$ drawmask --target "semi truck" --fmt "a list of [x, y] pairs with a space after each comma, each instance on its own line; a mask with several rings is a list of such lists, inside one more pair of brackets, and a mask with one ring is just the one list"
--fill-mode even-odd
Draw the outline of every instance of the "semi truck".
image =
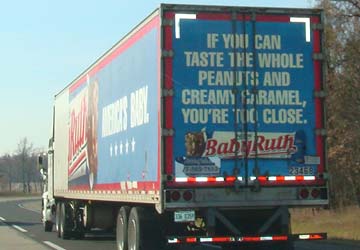
[[293, 249], [295, 240], [317, 240], [326, 238], [325, 232], [293, 234], [291, 230], [289, 208], [320, 207], [328, 205], [328, 178], [326, 165], [325, 78], [324, 17], [321, 9], [306, 9], [162, 4], [94, 63], [56, 95], [53, 108], [52, 129], [47, 157], [49, 166], [42, 169], [46, 186], [43, 198], [43, 220], [45, 231], [52, 231], [54, 226], [59, 237], [65, 239], [83, 236], [94, 228], [112, 231], [116, 234], [116, 245], [119, 250], [134, 250], [178, 248], [182, 245], [214, 244], [226, 249], [236, 249], [240, 246], [254, 246], [269, 249]]

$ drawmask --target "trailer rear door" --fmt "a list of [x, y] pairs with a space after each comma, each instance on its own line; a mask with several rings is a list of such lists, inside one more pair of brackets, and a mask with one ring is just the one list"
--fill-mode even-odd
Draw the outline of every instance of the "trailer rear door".
[[165, 128], [173, 132], [165, 141], [165, 169], [170, 185], [180, 186], [195, 185], [231, 185], [235, 182], [248, 186], [258, 183], [262, 185], [310, 185], [323, 184], [324, 160], [323, 118], [321, 44], [321, 33], [317, 28], [322, 20], [318, 12], [307, 10], [274, 10], [238, 8], [220, 8], [199, 9], [180, 7], [163, 11], [164, 25], [163, 31], [164, 79], [164, 88], [173, 91], [165, 97]]

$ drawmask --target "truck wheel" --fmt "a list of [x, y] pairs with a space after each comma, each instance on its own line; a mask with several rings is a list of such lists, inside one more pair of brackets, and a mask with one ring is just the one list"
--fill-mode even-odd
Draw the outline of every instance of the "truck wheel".
[[71, 209], [68, 204], [64, 203], [66, 202], [61, 202], [60, 209], [60, 216], [59, 233], [61, 238], [64, 239], [69, 239], [71, 235], [71, 231], [72, 225], [71, 227], [72, 222]]
[[44, 224], [44, 228], [45, 232], [51, 232], [53, 227], [53, 223], [50, 221], [45, 221]]
[[116, 226], [116, 235], [117, 249], [120, 250], [128, 250], [128, 219], [130, 211], [130, 207], [126, 206], [122, 206], [118, 212]]
[[58, 238], [59, 236], [60, 238], [60, 224], [61, 208], [61, 204], [62, 203], [58, 202], [56, 204], [56, 213], [55, 217], [56, 215], [55, 222], [56, 220], [55, 226]]
[[163, 250], [165, 247], [165, 241], [163, 241], [162, 237], [162, 223], [159, 221], [157, 221], [157, 215], [150, 211], [150, 207], [146, 209], [141, 207], [133, 207], [130, 212], [128, 223], [128, 250]]
[[137, 207], [133, 207], [131, 210], [129, 217], [128, 224], [128, 249], [131, 250], [142, 250], [141, 245], [141, 243], [140, 239], [142, 235], [140, 231], [141, 225], [142, 227], [141, 214], [140, 214], [142, 209], [141, 209]]

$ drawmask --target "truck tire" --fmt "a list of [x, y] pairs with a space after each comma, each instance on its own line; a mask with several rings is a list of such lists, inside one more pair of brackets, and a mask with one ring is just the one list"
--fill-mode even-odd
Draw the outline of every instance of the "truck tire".
[[59, 227], [60, 223], [61, 208], [61, 204], [62, 203], [58, 202], [56, 204], [56, 208], [55, 223], [56, 221], [55, 226], [58, 238], [59, 236], [60, 238], [60, 225]]
[[117, 250], [128, 250], [128, 220], [130, 211], [130, 207], [126, 206], [124, 206], [119, 209], [117, 217], [116, 228], [116, 236]]
[[53, 227], [53, 223], [50, 221], [45, 221], [44, 224], [44, 231], [47, 232], [51, 232]]
[[63, 202], [61, 202], [60, 207], [60, 215], [59, 228], [59, 232], [60, 238], [65, 239], [69, 239], [71, 236], [72, 230], [71, 232], [72, 226], [72, 222], [71, 209], [67, 203]]
[[152, 208], [133, 207], [130, 212], [128, 223], [128, 250], [161, 250], [166, 249], [165, 242], [161, 236], [162, 236], [163, 223], [159, 219], [155, 212], [150, 209]]

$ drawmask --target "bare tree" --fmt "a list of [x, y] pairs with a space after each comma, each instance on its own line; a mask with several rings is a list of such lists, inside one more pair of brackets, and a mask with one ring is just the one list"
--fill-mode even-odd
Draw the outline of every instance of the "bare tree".
[[25, 137], [18, 142], [17, 154], [19, 158], [21, 169], [22, 175], [23, 191], [24, 193], [29, 192], [31, 192], [30, 181], [30, 171], [31, 169], [29, 165], [28, 165], [31, 152], [33, 147], [32, 143], [29, 143], [27, 138]]

